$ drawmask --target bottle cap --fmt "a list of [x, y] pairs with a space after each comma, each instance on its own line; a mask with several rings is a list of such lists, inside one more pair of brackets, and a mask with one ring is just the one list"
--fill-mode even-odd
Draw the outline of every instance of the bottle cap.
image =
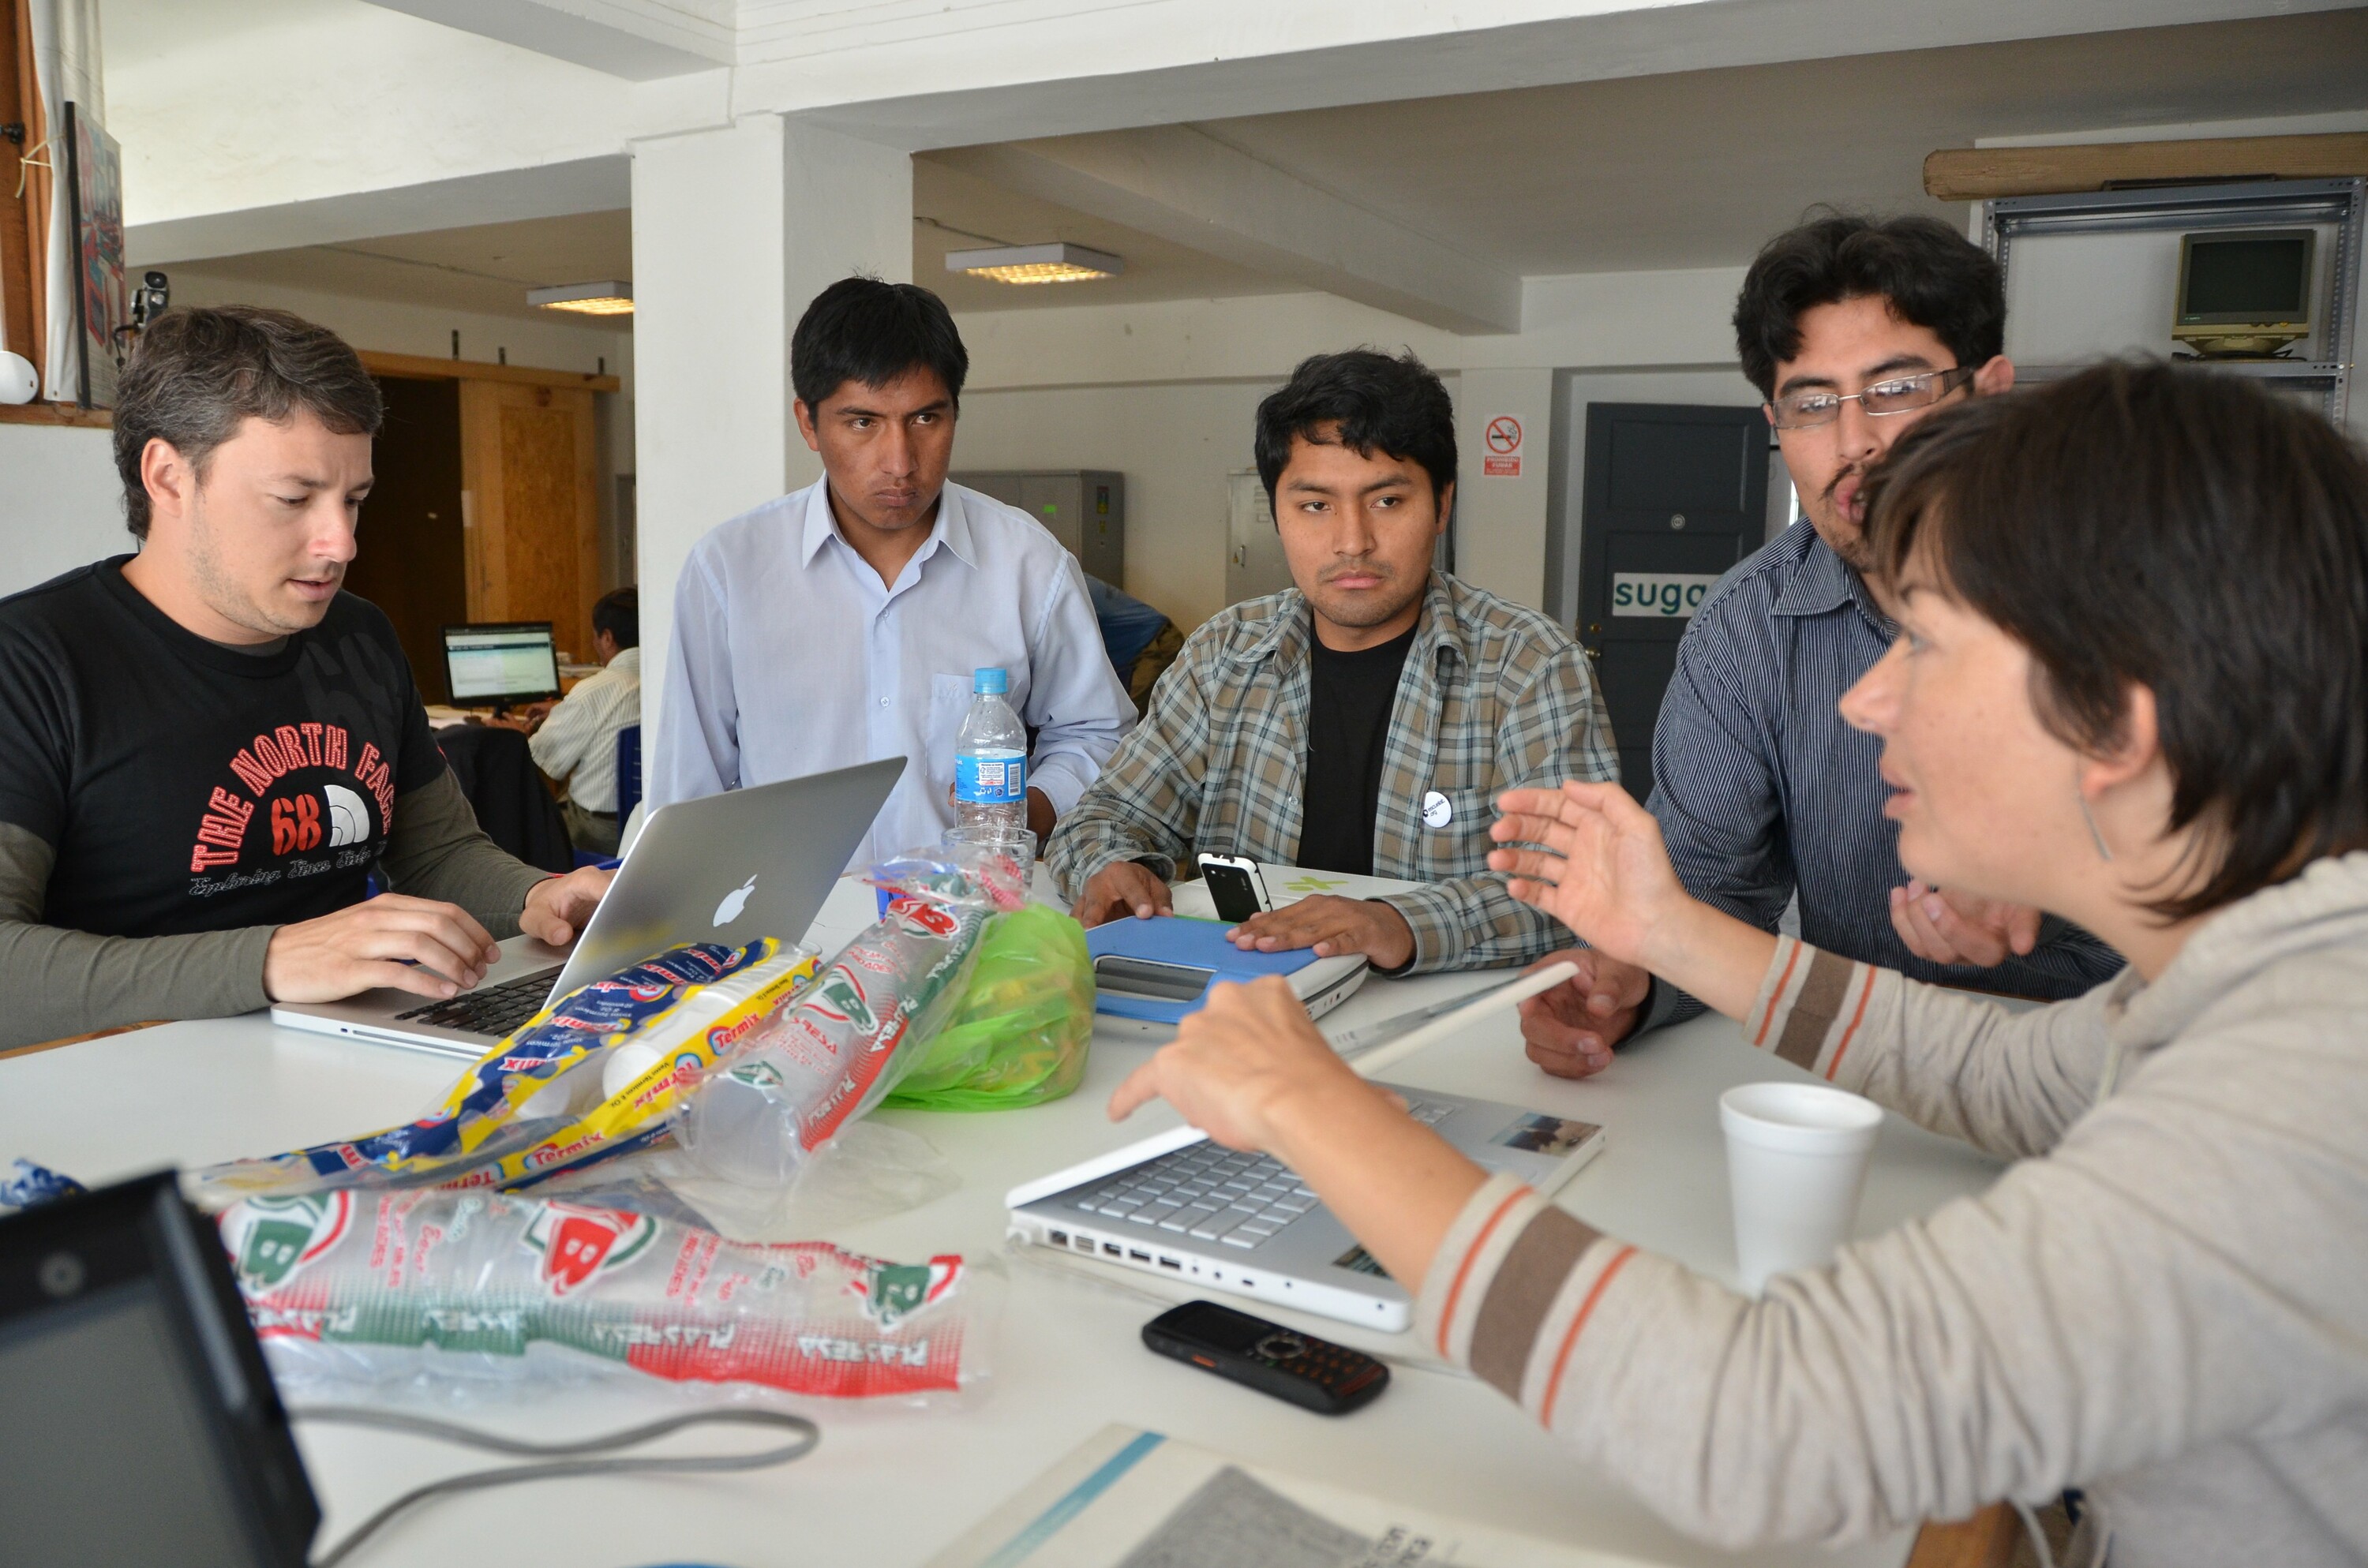
[[973, 694], [1002, 694], [1008, 691], [1008, 679], [1006, 671], [999, 667], [982, 667], [974, 670], [973, 686]]

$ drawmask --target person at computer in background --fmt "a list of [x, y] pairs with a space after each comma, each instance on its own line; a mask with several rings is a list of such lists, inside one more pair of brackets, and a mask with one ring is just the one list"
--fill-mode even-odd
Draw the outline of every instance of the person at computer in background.
[[1687, 894], [1652, 815], [1610, 784], [1508, 792], [1495, 865], [1599, 949], [1646, 967], [1744, 1024], [1744, 1040], [2012, 1163], [1992, 1187], [1768, 1283], [1758, 1301], [1605, 1234], [1502, 1176], [1490, 1177], [1339, 1060], [1281, 983], [1224, 986], [1112, 1099], [1117, 1115], [1157, 1092], [1227, 1147], [1267, 1151], [1294, 1169], [1417, 1301], [1417, 1333], [1550, 1426], [1580, 1462], [1627, 1485], [1677, 1526], [1733, 1549], [1786, 1541], [1840, 1546], [1994, 1502], [2085, 1490], [2079, 1568], [2109, 1542], [2112, 1568], [2335, 1568], [2368, 1553], [2368, 455], [2317, 414], [2238, 378], [2159, 366], [2100, 368], [2037, 391], [1947, 411], [1907, 434], [1869, 480], [1873, 569], [1900, 608], [1900, 638], [1841, 701], [1846, 721], [1875, 736], [1906, 867], [1928, 881], [2072, 916], [2130, 956], [2129, 969], [2078, 999], [2022, 1012], [1776, 936]]
[[1295, 587], [1230, 608], [1198, 629], [1152, 692], [1146, 715], [1055, 834], [1046, 858], [1085, 924], [1169, 910], [1168, 881], [1197, 850], [1431, 885], [1372, 901], [1318, 893], [1241, 924], [1234, 939], [1262, 950], [1312, 948], [1319, 957], [1360, 953], [1386, 971], [1485, 966], [1521, 961], [1556, 944], [1557, 928], [1506, 893], [1503, 878], [1487, 870], [1489, 801], [1516, 783], [1616, 777], [1611, 730], [1581, 648], [1549, 619], [1431, 569], [1435, 547], [1452, 515], [1457, 468], [1452, 403], [1439, 379], [1417, 360], [1361, 350], [1309, 358], [1258, 410], [1255, 449]]
[[[120, 384], [112, 442], [137, 554], [96, 562], [0, 602], [0, 1048], [139, 1021], [230, 1015], [280, 1002], [327, 1002], [385, 985], [439, 999], [475, 984], [498, 954], [494, 938], [520, 931], [563, 945], [580, 930], [610, 880], [602, 870], [555, 878], [504, 854], [486, 838], [435, 745], [402, 647], [383, 613], [338, 587], [353, 556], [381, 405], [378, 390], [352, 349], [329, 331], [278, 311], [232, 307], [172, 310], [146, 329]], [[394, 891], [365, 898], [373, 867]]]
[[955, 747], [978, 667], [1001, 666], [1008, 676], [1007, 700], [1035, 737], [1028, 767], [1028, 824], [1042, 839], [1098, 773], [1135, 716], [1104, 651], [1080, 566], [1046, 528], [1019, 510], [947, 480], [968, 355], [945, 305], [927, 289], [857, 277], [833, 284], [810, 304], [791, 337], [795, 417], [806, 444], [822, 457], [825, 479], [715, 527], [694, 546], [678, 579], [660, 714], [643, 779], [649, 807], [902, 755], [909, 765], [852, 860], [859, 867], [912, 847], [935, 846], [951, 824]]
[[[1877, 743], [1838, 717], [1837, 699], [1881, 657], [1896, 628], [1865, 583], [1862, 484], [1870, 465], [1931, 409], [2009, 390], [2015, 370], [2003, 353], [2005, 305], [1998, 265], [1957, 231], [1927, 217], [1827, 216], [1771, 238], [1748, 269], [1734, 317], [1743, 370], [1760, 391], [1805, 517], [1725, 576], [1687, 626], [1654, 734], [1654, 812], [1680, 879], [1692, 894], [1771, 933], [1795, 894], [1804, 940], [1923, 980], [2049, 1000], [2078, 994], [2118, 971], [2123, 958], [2084, 930], [1903, 875], [1876, 767]], [[1613, 1045], [1632, 1033], [1696, 1016], [1702, 1005], [1633, 967], [1579, 949], [1580, 977], [1524, 1005], [1521, 1022], [1530, 1057], [1551, 1074], [1581, 1077], [1610, 1064]]]
[[562, 700], [533, 703], [515, 721], [495, 720], [527, 733], [532, 759], [544, 775], [565, 785], [567, 796], [561, 808], [571, 842], [576, 850], [606, 856], [617, 854], [620, 838], [616, 769], [618, 733], [641, 722], [638, 588], [628, 586], [606, 594], [593, 608], [594, 651], [602, 669], [579, 682]]

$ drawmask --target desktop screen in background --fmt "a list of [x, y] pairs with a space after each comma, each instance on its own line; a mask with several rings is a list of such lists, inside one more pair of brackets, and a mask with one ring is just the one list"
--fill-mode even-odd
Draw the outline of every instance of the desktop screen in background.
[[444, 639], [451, 700], [455, 703], [556, 692], [559, 683], [552, 632], [546, 628], [509, 628], [482, 631], [449, 630]]

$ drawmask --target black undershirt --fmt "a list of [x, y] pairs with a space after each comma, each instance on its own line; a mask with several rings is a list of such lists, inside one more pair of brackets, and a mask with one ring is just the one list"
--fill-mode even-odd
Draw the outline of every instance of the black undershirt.
[[1303, 805], [1303, 826], [1297, 862], [1303, 868], [1363, 876], [1372, 874], [1372, 851], [1386, 743], [1402, 671], [1418, 628], [1411, 628], [1392, 642], [1348, 653], [1326, 648], [1318, 636], [1310, 636], [1311, 683]]

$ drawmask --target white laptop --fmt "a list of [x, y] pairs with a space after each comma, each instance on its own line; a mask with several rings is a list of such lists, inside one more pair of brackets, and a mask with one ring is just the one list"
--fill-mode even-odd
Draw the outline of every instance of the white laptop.
[[739, 945], [768, 936], [789, 941], [803, 937], [906, 766], [902, 756], [673, 804], [654, 812], [620, 867], [612, 885], [570, 952], [520, 936], [501, 943], [502, 957], [476, 989], [439, 1002], [392, 988], [374, 990], [337, 1003], [274, 1006], [271, 1020], [288, 1027], [475, 1059], [559, 995], [681, 943], [704, 941]]
[[[1019, 1186], [1007, 1193], [1010, 1233], [1016, 1238], [1201, 1287], [1241, 1294], [1384, 1332], [1402, 1332], [1411, 1322], [1411, 1300], [1292, 1172], [1270, 1156], [1231, 1151], [1183, 1126]], [[1392, 1085], [1417, 1116], [1485, 1169], [1512, 1173], [1543, 1194], [1557, 1190], [1601, 1149], [1604, 1133], [1596, 1124], [1451, 1094]]]

